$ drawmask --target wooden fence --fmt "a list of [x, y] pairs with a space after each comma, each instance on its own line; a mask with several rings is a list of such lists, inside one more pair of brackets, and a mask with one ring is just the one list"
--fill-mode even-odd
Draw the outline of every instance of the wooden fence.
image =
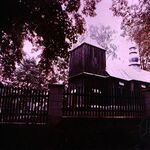
[[43, 90], [39, 90], [27, 88], [18, 88], [6, 87], [2, 87], [4, 88], [0, 88], [0, 122], [3, 123], [26, 123], [31, 124], [29, 123], [43, 124], [47, 123], [48, 115], [48, 105], [49, 95], [47, 91]]
[[[141, 91], [130, 91], [127, 89], [111, 88], [113, 89], [97, 89], [93, 88], [89, 89], [73, 87], [74, 88], [69, 88], [64, 92], [59, 92], [60, 88], [53, 87], [50, 91], [25, 88], [24, 89], [20, 88], [2, 87], [4, 88], [0, 88], [0, 123], [12, 123], [41, 124], [45, 124], [49, 122], [48, 118], [50, 119], [58, 117], [58, 118], [65, 117], [72, 117], [101, 118], [141, 118], [145, 115], [145, 110], [144, 99]], [[61, 100], [63, 95], [65, 97]], [[61, 93], [62, 97], [61, 95], [57, 93]]]
[[65, 91], [64, 95], [63, 108], [63, 116], [70, 117], [88, 117], [95, 118], [93, 117], [100, 118], [142, 118], [145, 112], [144, 100], [141, 91], [131, 91], [127, 89], [121, 89], [117, 88], [107, 89], [88, 89], [73, 87], [74, 88], [69, 88]]

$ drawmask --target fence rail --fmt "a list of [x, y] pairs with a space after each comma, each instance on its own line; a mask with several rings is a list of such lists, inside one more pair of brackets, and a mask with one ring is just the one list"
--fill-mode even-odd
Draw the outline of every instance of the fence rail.
[[48, 102], [49, 96], [47, 91], [43, 90], [39, 90], [27, 88], [18, 88], [6, 87], [2, 87], [4, 88], [0, 88], [0, 122], [3, 123], [11, 122], [14, 123], [43, 123], [41, 124], [47, 123], [48, 111]]
[[144, 100], [142, 94], [142, 92], [138, 91], [129, 91], [128, 89], [124, 89], [124, 90], [117, 88], [107, 89], [89, 89], [79, 88], [73, 87], [75, 88], [69, 88], [65, 91], [64, 95], [63, 108], [63, 116], [72, 117], [95, 117], [116, 118], [139, 118], [143, 117], [145, 110], [144, 104]]

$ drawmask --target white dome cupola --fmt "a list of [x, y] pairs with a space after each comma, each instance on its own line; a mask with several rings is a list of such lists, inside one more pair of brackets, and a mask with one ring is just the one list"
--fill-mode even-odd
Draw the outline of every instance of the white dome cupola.
[[130, 47], [129, 50], [129, 66], [133, 67], [134, 68], [140, 68], [140, 60], [139, 53], [136, 47], [134, 46], [132, 47]]

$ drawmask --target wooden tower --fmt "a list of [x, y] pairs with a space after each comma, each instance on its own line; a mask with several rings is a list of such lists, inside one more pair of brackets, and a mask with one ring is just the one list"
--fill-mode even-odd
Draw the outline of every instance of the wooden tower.
[[105, 85], [105, 79], [108, 77], [106, 71], [106, 59], [105, 50], [102, 49], [92, 45], [85, 43], [82, 44], [71, 51], [70, 52], [69, 74], [69, 86], [87, 87], [94, 88], [99, 88]]

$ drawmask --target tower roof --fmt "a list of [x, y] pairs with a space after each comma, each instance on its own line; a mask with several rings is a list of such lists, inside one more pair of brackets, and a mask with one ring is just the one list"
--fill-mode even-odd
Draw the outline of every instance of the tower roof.
[[84, 43], [97, 47], [101, 49], [103, 49], [97, 42], [96, 40], [92, 39], [88, 33], [85, 34], [80, 37], [79, 38], [77, 43], [73, 45], [72, 50], [81, 45]]

